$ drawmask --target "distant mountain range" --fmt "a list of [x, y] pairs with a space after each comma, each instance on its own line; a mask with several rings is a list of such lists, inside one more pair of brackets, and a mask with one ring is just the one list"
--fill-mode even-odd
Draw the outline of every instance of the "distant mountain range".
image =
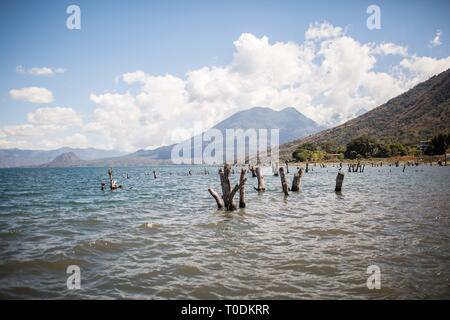
[[32, 150], [10, 149], [0, 149], [0, 168], [17, 167], [23, 167], [38, 166], [47, 164], [62, 154], [73, 152], [80, 160], [91, 160], [109, 157], [115, 157], [124, 155], [126, 153], [117, 151], [102, 150], [91, 148], [82, 149], [76, 148], [63, 147], [55, 150]]
[[450, 69], [449, 69], [417, 85], [408, 91], [390, 100], [384, 104], [339, 126], [323, 131], [313, 135], [284, 144], [280, 148], [280, 158], [285, 159], [292, 159], [292, 153], [300, 146], [306, 143], [313, 143], [334, 142], [336, 146], [344, 146], [354, 138], [363, 135], [368, 135], [383, 142], [400, 142], [406, 144], [415, 144], [423, 140], [427, 140], [437, 133], [450, 131]]
[[[157, 148], [153, 150], [139, 150], [133, 153], [125, 155], [114, 151], [105, 151], [93, 149], [79, 149], [63, 148], [51, 151], [38, 151], [13, 149], [7, 150], [0, 150], [0, 167], [37, 166], [55, 167], [66, 166], [112, 166], [145, 165], [159, 163], [170, 163], [172, 149], [174, 145], [170, 145]], [[324, 128], [291, 107], [278, 111], [263, 107], [253, 107], [253, 108], [238, 112], [214, 126], [214, 128], [220, 130], [225, 137], [225, 129], [237, 129], [239, 128], [244, 130], [252, 128], [259, 129], [279, 129], [279, 139], [280, 144], [311, 134], [318, 132]]]

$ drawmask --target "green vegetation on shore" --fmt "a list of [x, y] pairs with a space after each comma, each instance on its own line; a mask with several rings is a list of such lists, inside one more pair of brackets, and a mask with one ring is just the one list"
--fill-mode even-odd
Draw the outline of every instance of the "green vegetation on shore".
[[430, 141], [425, 142], [420, 145], [408, 145], [397, 142], [387, 143], [383, 143], [372, 137], [365, 135], [355, 138], [348, 143], [345, 148], [337, 146], [335, 143], [328, 141], [318, 144], [308, 143], [302, 145], [294, 151], [292, 155], [295, 160], [300, 162], [311, 161], [319, 161], [333, 159], [349, 159], [386, 158], [404, 156], [413, 156], [415, 157], [423, 155], [444, 155], [450, 144], [450, 135], [446, 133], [440, 133], [432, 138]]

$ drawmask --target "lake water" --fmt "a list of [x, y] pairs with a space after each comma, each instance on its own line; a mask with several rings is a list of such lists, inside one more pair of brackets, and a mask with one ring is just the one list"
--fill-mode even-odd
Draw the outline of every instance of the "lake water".
[[[100, 190], [100, 181], [107, 181], [107, 168], [21, 169], [0, 169], [0, 298], [54, 298], [209, 299], [265, 298], [272, 299], [367, 299], [412, 299], [450, 298], [450, 187], [450, 167], [425, 166], [409, 167], [403, 173], [401, 167], [366, 167], [364, 173], [345, 173], [342, 195], [335, 194], [334, 187], [337, 168], [314, 168], [302, 178], [301, 192], [282, 195], [279, 177], [273, 177], [266, 167], [266, 192], [258, 194], [254, 189], [256, 179], [247, 174], [246, 197], [247, 208], [231, 212], [217, 211], [215, 202], [206, 189], [211, 186], [220, 191], [217, 168], [208, 168], [210, 175], [205, 175], [201, 166], [165, 166], [153, 168], [114, 168], [115, 177], [125, 188], [114, 192]], [[81, 268], [81, 290], [68, 290], [66, 269], [71, 264]], [[381, 290], [369, 290], [366, 285], [369, 265], [377, 265], [381, 271]], [[153, 169], [159, 174], [156, 180], [149, 174]], [[233, 184], [239, 179], [236, 173], [232, 178]], [[129, 173], [130, 179], [122, 179], [124, 173]], [[194, 175], [186, 176], [190, 168]]]

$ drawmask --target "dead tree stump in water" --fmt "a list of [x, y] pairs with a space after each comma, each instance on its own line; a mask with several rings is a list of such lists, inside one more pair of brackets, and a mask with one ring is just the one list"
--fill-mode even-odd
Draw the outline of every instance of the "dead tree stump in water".
[[256, 170], [256, 175], [258, 182], [258, 188], [254, 188], [258, 191], [265, 191], [265, 180], [263, 175], [262, 175], [260, 167], [256, 167], [255, 172]]
[[272, 163], [272, 168], [273, 174], [274, 176], [278, 176], [279, 168], [279, 163], [278, 161], [276, 162], [273, 164]]
[[255, 169], [252, 165], [250, 168], [250, 170], [252, 173], [252, 177], [257, 177], [256, 172], [255, 174]]
[[336, 177], [336, 178], [335, 192], [341, 192], [342, 188], [342, 186], [344, 178], [344, 174], [339, 171]]
[[298, 173], [294, 175], [294, 177], [292, 183], [291, 191], [299, 191], [300, 189], [301, 178], [303, 175], [303, 170], [304, 169], [300, 168]]
[[230, 166], [227, 164], [225, 164], [223, 170], [219, 168], [219, 174], [221, 183], [222, 193], [222, 197], [219, 196], [217, 192], [210, 188], [208, 190], [211, 195], [216, 201], [217, 205], [219, 209], [224, 209], [228, 211], [235, 210], [236, 208], [235, 204], [233, 203], [233, 199], [237, 191], [242, 190], [244, 187], [246, 180], [246, 178], [241, 179], [239, 184], [236, 184], [232, 190], [231, 185], [229, 178], [230, 174]]
[[117, 189], [117, 186], [114, 180], [113, 179], [113, 175], [112, 168], [109, 168], [108, 172], [110, 183], [110, 190], [114, 190]]
[[289, 189], [286, 176], [285, 177], [284, 168], [280, 166], [279, 171], [281, 182], [282, 188], [285, 195], [288, 196], [289, 194]]
[[240, 177], [240, 184], [241, 186], [239, 190], [239, 208], [244, 208], [246, 207], [245, 200], [245, 195], [244, 182], [246, 171], [243, 167], [241, 170]]

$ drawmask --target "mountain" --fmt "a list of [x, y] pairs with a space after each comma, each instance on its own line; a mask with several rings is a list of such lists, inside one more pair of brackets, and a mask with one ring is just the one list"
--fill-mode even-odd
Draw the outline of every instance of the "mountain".
[[269, 108], [259, 107], [255, 107], [250, 109], [238, 112], [214, 126], [214, 128], [219, 129], [224, 135], [226, 129], [233, 128], [240, 128], [244, 129], [255, 128], [257, 129], [262, 128], [270, 129], [275, 128], [279, 128], [279, 134], [280, 144], [282, 144], [319, 131], [323, 129], [316, 123], [302, 114], [292, 107], [288, 107], [280, 111], [276, 111]]
[[45, 167], [63, 167], [78, 166], [83, 161], [73, 152], [67, 152], [62, 154], [61, 154], [56, 157], [50, 162], [47, 164], [41, 166]]
[[125, 153], [116, 151], [102, 150], [91, 148], [82, 149], [74, 148], [64, 147], [54, 150], [33, 150], [11, 149], [0, 149], [0, 168], [16, 167], [37, 166], [48, 163], [61, 154], [69, 152], [73, 152], [78, 157], [83, 160], [91, 160], [109, 157], [114, 157], [124, 155]]
[[390, 100], [384, 104], [339, 126], [323, 131], [313, 135], [284, 144], [280, 148], [280, 159], [291, 159], [293, 151], [305, 143], [313, 143], [334, 142], [336, 146], [344, 146], [354, 138], [363, 135], [368, 135], [384, 142], [400, 142], [404, 144], [415, 144], [422, 140], [426, 140], [438, 133], [450, 130], [450, 69], [449, 69], [417, 85], [408, 91]]
[[[253, 108], [238, 112], [215, 125], [213, 128], [220, 130], [225, 137], [226, 129], [237, 129], [239, 128], [244, 130], [253, 128], [258, 129], [279, 129], [279, 138], [280, 144], [288, 142], [317, 132], [323, 129], [316, 123], [302, 114], [292, 107], [288, 107], [280, 111], [276, 111], [272, 109], [264, 107], [253, 107]], [[170, 145], [151, 150], [140, 150], [126, 157], [143, 157], [158, 160], [169, 160], [171, 156], [171, 150], [174, 145]]]

